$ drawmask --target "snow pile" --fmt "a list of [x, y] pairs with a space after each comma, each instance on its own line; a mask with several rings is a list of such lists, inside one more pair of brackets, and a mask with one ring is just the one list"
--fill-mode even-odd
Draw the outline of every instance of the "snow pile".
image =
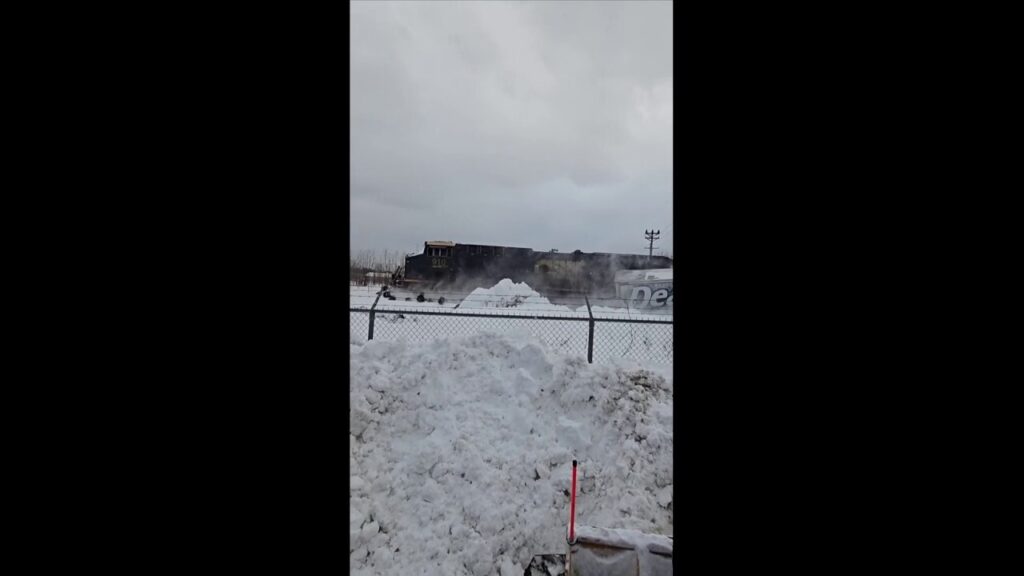
[[513, 308], [521, 305], [532, 310], [547, 310], [555, 312], [571, 312], [568, 307], [551, 304], [549, 300], [541, 295], [524, 282], [516, 283], [506, 277], [491, 288], [477, 288], [464, 299], [460, 307], [461, 309], [498, 308]]
[[579, 459], [577, 520], [580, 524], [672, 534], [672, 375], [640, 369], [634, 364], [589, 365], [582, 358], [555, 354], [524, 335], [475, 334], [423, 343], [370, 341], [361, 346], [354, 337], [351, 344], [350, 431], [350, 569], [352, 574], [522, 574], [534, 554], [564, 553], [572, 459]]
[[674, 574], [672, 563], [673, 540], [663, 535], [653, 535], [631, 530], [615, 530], [597, 527], [579, 526], [576, 543], [571, 547], [569, 562], [572, 567], [572, 573], [594, 575], [603, 574], [634, 574], [638, 576], [669, 576]]

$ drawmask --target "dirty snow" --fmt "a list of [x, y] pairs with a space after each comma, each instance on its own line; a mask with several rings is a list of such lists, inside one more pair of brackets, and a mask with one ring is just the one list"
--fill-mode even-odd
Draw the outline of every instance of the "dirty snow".
[[646, 369], [622, 359], [603, 365], [588, 365], [584, 357], [560, 355], [528, 335], [481, 333], [422, 342], [363, 340], [354, 333], [351, 342], [350, 427], [350, 569], [352, 574], [522, 574], [534, 554], [564, 553], [572, 458], [579, 459], [577, 523], [672, 535], [672, 373]]
[[459, 304], [460, 298], [448, 295], [443, 303], [438, 302], [439, 297], [444, 297], [441, 295], [428, 293], [424, 294], [431, 300], [422, 302], [417, 301], [416, 296], [420, 293], [396, 288], [390, 288], [391, 293], [397, 299], [391, 300], [382, 296], [377, 300], [377, 295], [382, 286], [364, 286], [350, 285], [350, 308], [370, 308], [376, 299], [378, 310], [389, 308], [402, 308], [436, 310], [451, 310]]

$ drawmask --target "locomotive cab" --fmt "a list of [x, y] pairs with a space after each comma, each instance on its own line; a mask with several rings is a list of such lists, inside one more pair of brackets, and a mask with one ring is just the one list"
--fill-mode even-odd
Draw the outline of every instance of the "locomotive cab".
[[427, 241], [421, 254], [412, 255], [406, 257], [403, 273], [403, 284], [414, 284], [418, 283], [431, 284], [439, 284], [453, 279], [455, 270], [451, 263], [456, 244], [450, 241]]

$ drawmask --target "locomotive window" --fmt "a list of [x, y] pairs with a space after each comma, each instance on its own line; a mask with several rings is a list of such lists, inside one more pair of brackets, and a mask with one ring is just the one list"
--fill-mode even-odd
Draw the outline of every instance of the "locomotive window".
[[490, 255], [490, 251], [489, 248], [485, 247], [481, 250], [483, 250], [483, 255]]
[[478, 253], [478, 247], [472, 246], [469, 249], [469, 253], [472, 255], [474, 255]]

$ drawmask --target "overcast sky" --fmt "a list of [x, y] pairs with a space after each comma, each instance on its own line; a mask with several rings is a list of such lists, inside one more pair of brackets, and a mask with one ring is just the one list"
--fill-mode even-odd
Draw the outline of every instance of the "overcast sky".
[[351, 2], [351, 248], [418, 252], [426, 239], [587, 252], [646, 253], [645, 228], [661, 229], [655, 252], [672, 253], [672, 5], [667, 1], [627, 1], [623, 2], [359, 1]]

